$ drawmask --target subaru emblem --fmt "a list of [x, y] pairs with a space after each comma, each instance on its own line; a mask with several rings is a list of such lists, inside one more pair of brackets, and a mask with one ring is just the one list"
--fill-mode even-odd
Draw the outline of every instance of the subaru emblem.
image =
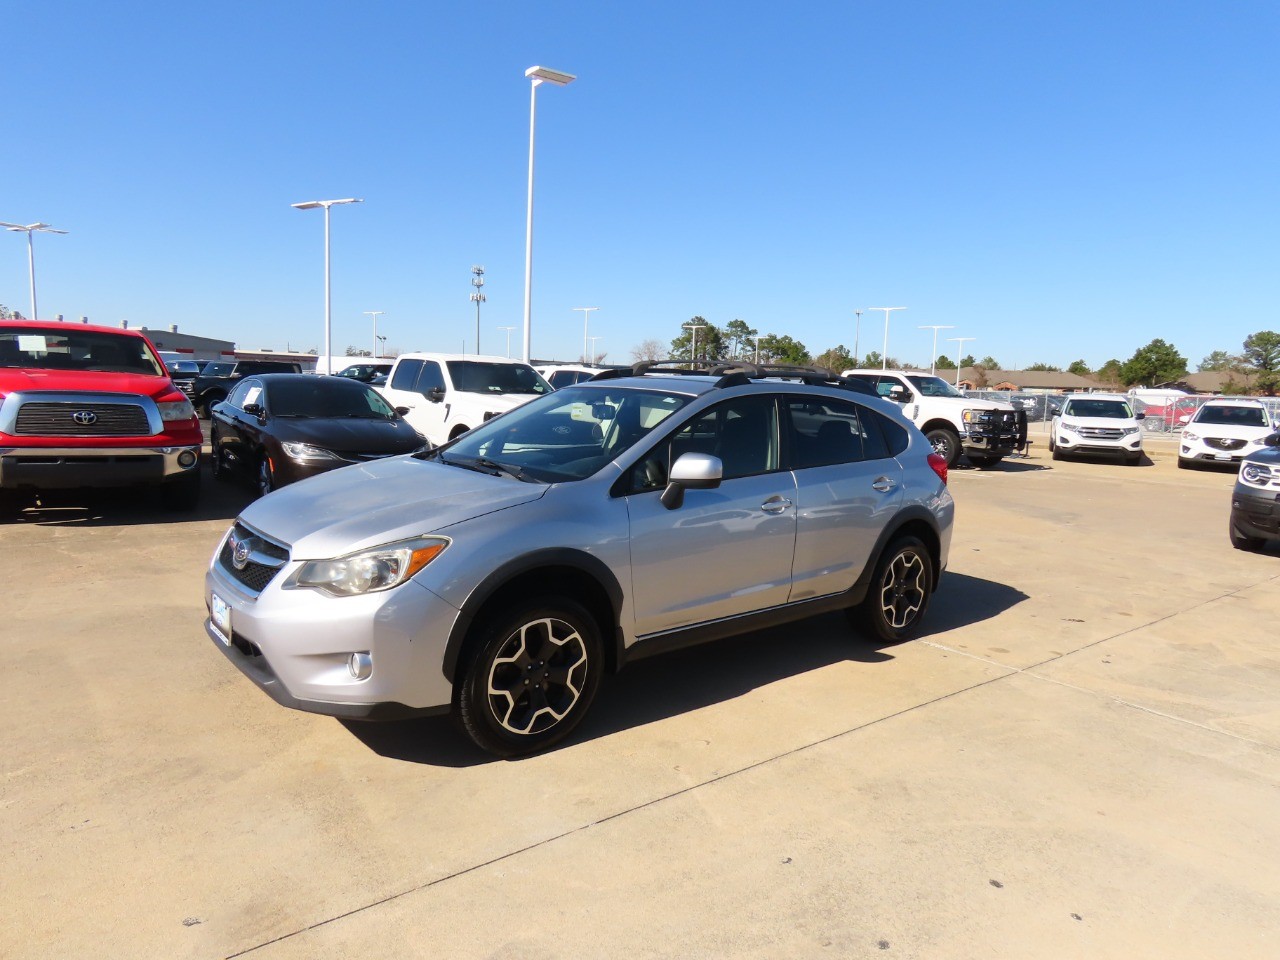
[[94, 424], [98, 418], [94, 412], [87, 410], [81, 410], [75, 412], [71, 415], [74, 422], [83, 426], [88, 426]]

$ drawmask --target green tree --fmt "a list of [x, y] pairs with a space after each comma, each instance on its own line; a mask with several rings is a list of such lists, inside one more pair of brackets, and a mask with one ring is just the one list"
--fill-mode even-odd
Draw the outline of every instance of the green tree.
[[1062, 372], [1060, 367], [1041, 362], [1037, 362], [1025, 368], [1026, 371], [1041, 372]]
[[1187, 372], [1186, 360], [1173, 346], [1158, 337], [1145, 346], [1138, 349], [1132, 357], [1120, 367], [1120, 381], [1125, 386], [1143, 385], [1154, 386], [1179, 381]]
[[1112, 358], [1105, 363], [1096, 371], [1095, 376], [1100, 382], [1108, 385], [1121, 383], [1121, 375], [1122, 363], [1117, 359]]
[[983, 367], [987, 370], [998, 370], [1003, 369], [997, 360], [988, 355], [982, 359], [979, 363], [974, 365], [979, 365]]
[[671, 359], [690, 361], [691, 346], [695, 348], [697, 356], [693, 359], [702, 362], [710, 362], [724, 359], [726, 355], [726, 347], [723, 331], [702, 317], [696, 316], [690, 319], [689, 324], [702, 326], [697, 330], [696, 346], [693, 342], [693, 330], [682, 326], [681, 335], [671, 341], [671, 350], [669, 355]]
[[845, 370], [856, 367], [856, 361], [848, 350], [842, 344], [829, 349], [812, 361], [815, 366], [831, 370], [838, 374]]
[[940, 355], [935, 362], [935, 367], [938, 369], [943, 369], [954, 370], [957, 366], [955, 362], [945, 355]]
[[960, 365], [961, 368], [977, 366], [977, 361], [971, 353], [962, 358]]
[[1092, 372], [1086, 362], [1082, 358], [1072, 362], [1067, 368], [1067, 372], [1084, 377], [1090, 376]]
[[754, 338], [759, 332], [740, 319], [733, 319], [725, 326], [724, 335], [728, 351], [727, 356], [734, 358], [743, 358], [750, 359], [754, 357]]
[[811, 363], [811, 357], [804, 344], [788, 336], [769, 335], [760, 337], [759, 344], [761, 363], [776, 363], [796, 365], [807, 365]]
[[1243, 358], [1257, 371], [1253, 379], [1253, 389], [1270, 396], [1275, 394], [1280, 386], [1280, 334], [1273, 331], [1259, 331], [1246, 338], [1243, 344]]
[[1201, 360], [1198, 366], [1198, 372], [1227, 371], [1233, 370], [1240, 364], [1241, 359], [1221, 350], [1215, 350]]

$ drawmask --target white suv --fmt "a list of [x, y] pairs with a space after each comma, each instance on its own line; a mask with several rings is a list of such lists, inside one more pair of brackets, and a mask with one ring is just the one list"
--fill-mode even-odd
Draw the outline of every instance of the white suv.
[[539, 396], [553, 392], [553, 388], [529, 365], [517, 360], [489, 356], [431, 353], [408, 353], [397, 358], [385, 386], [377, 388], [413, 427], [434, 445], [441, 445], [492, 418]]
[[1072, 454], [1118, 454], [1130, 465], [1138, 465], [1142, 458], [1142, 431], [1138, 422], [1145, 414], [1135, 414], [1127, 397], [1113, 394], [1080, 394], [1067, 397], [1060, 414], [1052, 421], [1049, 444], [1053, 459], [1059, 461]]
[[552, 363], [538, 366], [534, 368], [553, 388], [558, 389], [591, 379], [603, 371], [602, 367], [589, 365]]
[[1274, 430], [1266, 409], [1259, 401], [1239, 399], [1215, 399], [1203, 404], [1186, 425], [1181, 434], [1178, 461], [1179, 468], [1185, 468], [1198, 461], [1239, 463], [1244, 457], [1263, 448], [1263, 440]]

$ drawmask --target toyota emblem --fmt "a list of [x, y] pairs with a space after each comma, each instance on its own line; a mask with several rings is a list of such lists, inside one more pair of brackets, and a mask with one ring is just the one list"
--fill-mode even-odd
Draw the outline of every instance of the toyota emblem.
[[248, 564], [252, 550], [252, 541], [248, 539], [234, 542], [232, 559], [233, 565], [237, 570], [244, 570]]
[[98, 417], [94, 412], [87, 410], [73, 412], [71, 416], [74, 422], [83, 426], [88, 426], [93, 424], [97, 421]]

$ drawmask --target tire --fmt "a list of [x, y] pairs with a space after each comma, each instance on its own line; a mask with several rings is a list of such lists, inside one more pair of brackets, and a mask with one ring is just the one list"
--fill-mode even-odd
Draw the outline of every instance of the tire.
[[198, 505], [201, 485], [200, 469], [198, 465], [187, 474], [179, 479], [165, 483], [162, 488], [162, 500], [165, 507], [172, 510], [183, 512], [189, 512], [195, 510]]
[[1052, 431], [1049, 436], [1048, 443], [1048, 448], [1051, 453], [1056, 450], [1056, 446], [1054, 438]]
[[904, 536], [891, 541], [878, 560], [868, 593], [862, 603], [849, 611], [850, 620], [856, 627], [880, 640], [895, 643], [910, 639], [915, 635], [926, 612], [935, 582], [933, 562], [923, 542], [915, 536]]
[[264, 497], [277, 488], [269, 457], [264, 452], [259, 458], [254, 484], [259, 498]]
[[1132, 466], [1139, 466], [1142, 462], [1143, 454], [1140, 452], [1135, 454], [1129, 455], [1126, 458], [1127, 465]]
[[1229, 523], [1229, 536], [1232, 545], [1235, 549], [1250, 552], [1260, 551], [1265, 545], [1266, 541], [1264, 539], [1250, 536], [1240, 533], [1234, 523]]
[[984, 469], [992, 467], [1000, 463], [1003, 458], [1003, 455], [977, 455], [969, 454], [968, 458], [971, 464], [975, 467]]
[[1062, 461], [1066, 459], [1060, 448], [1054, 445], [1051, 449], [1051, 456], [1054, 461]]
[[1177, 469], [1192, 469], [1192, 463], [1189, 461], [1181, 457], [1179, 457], [1177, 461]]
[[214, 480], [220, 482], [227, 482], [230, 478], [230, 471], [223, 459], [223, 452], [216, 440], [211, 438], [210, 445], [211, 449], [210, 456], [210, 462], [211, 472]]
[[604, 656], [598, 624], [584, 606], [569, 598], [552, 597], [526, 603], [480, 628], [479, 641], [456, 690], [457, 716], [470, 739], [483, 750], [500, 757], [518, 757], [546, 749], [569, 734], [583, 718], [595, 696], [603, 672]]
[[949, 468], [954, 466], [960, 455], [961, 449], [958, 435], [952, 430], [940, 427], [926, 433], [925, 438], [933, 448], [933, 452], [938, 453], [946, 459]]
[[197, 408], [199, 415], [202, 419], [211, 419], [211, 413], [212, 407], [226, 399], [227, 394], [215, 391], [204, 396]]
[[464, 425], [457, 425], [450, 433], [448, 437], [449, 442], [453, 440], [465, 433], [469, 431], [470, 428]]

